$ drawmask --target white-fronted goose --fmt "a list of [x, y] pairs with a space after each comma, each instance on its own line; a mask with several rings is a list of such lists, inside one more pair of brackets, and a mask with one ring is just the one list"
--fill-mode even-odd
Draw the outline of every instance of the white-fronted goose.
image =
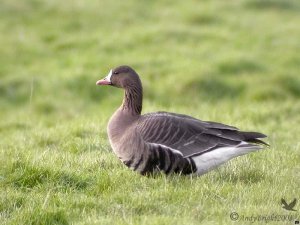
[[109, 121], [107, 129], [110, 143], [114, 152], [125, 165], [142, 174], [149, 174], [156, 171], [162, 171], [167, 174], [174, 173], [188, 174], [195, 173], [201, 175], [228, 161], [233, 158], [262, 148], [261, 144], [267, 144], [259, 139], [267, 136], [257, 132], [248, 132], [240, 131], [235, 127], [230, 126], [214, 122], [202, 121], [186, 115], [164, 112], [158, 112], [141, 115], [142, 108], [143, 92], [142, 84], [138, 75], [133, 69], [128, 66], [120, 66], [108, 72], [110, 73], [103, 79], [96, 82], [97, 85], [108, 85], [125, 89], [125, 93], [122, 105], [118, 108]]

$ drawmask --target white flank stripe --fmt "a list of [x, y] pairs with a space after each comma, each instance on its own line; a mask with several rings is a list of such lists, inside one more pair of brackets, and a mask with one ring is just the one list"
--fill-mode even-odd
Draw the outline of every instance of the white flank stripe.
[[182, 156], [183, 156], [182, 152], [180, 152], [180, 151], [167, 146], [162, 144], [151, 143], [149, 143], [154, 145], [157, 146], [162, 146], [164, 148], [170, 149], [173, 153], [178, 154]]

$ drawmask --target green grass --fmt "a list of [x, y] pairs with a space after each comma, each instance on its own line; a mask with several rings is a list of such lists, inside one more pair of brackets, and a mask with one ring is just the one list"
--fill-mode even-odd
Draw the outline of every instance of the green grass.
[[[125, 1], [116, 3], [111, 1], [78, 1], [3, 0], [0, 9], [0, 191], [0, 224], [228, 224], [253, 224], [248, 221], [232, 222], [229, 216], [231, 212], [237, 212], [242, 216], [270, 215], [274, 214], [299, 216], [300, 205], [296, 205], [297, 212], [288, 212], [281, 208], [280, 200], [283, 196], [288, 202], [295, 198], [300, 199], [300, 66], [300, 29], [300, 1], [292, 0], [179, 1]], [[122, 90], [105, 87], [96, 87], [95, 81], [103, 77], [111, 68], [123, 64], [132, 65], [141, 76], [145, 91], [143, 113], [161, 110], [188, 114], [201, 119], [221, 122], [237, 126], [244, 130], [255, 130], [268, 134], [271, 148], [235, 159], [219, 169], [200, 177], [159, 176], [153, 177], [143, 177], [125, 168], [112, 152], [107, 139], [106, 126], [108, 119], [121, 102]], [[293, 224], [293, 222], [271, 222], [267, 224]]]

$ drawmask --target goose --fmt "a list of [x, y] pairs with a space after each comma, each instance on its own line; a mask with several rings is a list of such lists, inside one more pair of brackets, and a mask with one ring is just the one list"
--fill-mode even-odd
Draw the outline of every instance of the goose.
[[106, 85], [124, 89], [125, 92], [122, 104], [113, 114], [108, 123], [107, 129], [109, 141], [113, 151], [124, 164], [131, 169], [138, 172], [142, 175], [152, 174], [158, 172], [168, 174], [176, 173], [185, 175], [190, 174], [202, 175], [212, 170], [234, 158], [261, 149], [268, 144], [260, 139], [268, 136], [261, 133], [240, 131], [238, 128], [220, 123], [200, 120], [187, 115], [180, 114], [161, 111], [142, 115], [143, 88], [139, 76], [133, 68], [123, 65], [111, 70], [106, 77], [96, 82], [96, 85]]

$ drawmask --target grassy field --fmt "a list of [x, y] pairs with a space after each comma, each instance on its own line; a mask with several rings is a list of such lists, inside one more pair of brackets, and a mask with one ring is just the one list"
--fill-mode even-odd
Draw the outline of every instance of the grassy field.
[[[221, 224], [253, 224], [242, 218], [254, 216], [290, 215], [293, 221], [268, 221], [268, 224], [293, 224], [300, 211], [300, 28], [300, 4], [299, 0], [167, 1], [83, 1], [2, 0], [0, 10], [0, 224]], [[143, 177], [125, 168], [112, 152], [107, 139], [106, 126], [109, 117], [120, 104], [123, 93], [118, 89], [96, 86], [95, 82], [106, 74], [111, 68], [123, 64], [131, 65], [141, 76], [145, 91], [143, 113], [161, 110], [187, 114], [205, 120], [217, 121], [233, 125], [245, 130], [255, 130], [268, 134], [271, 148], [235, 159], [221, 168], [201, 177], [188, 177], [171, 176]], [[285, 198], [288, 203], [298, 198], [297, 212], [287, 211], [281, 208], [280, 198]], [[240, 216], [238, 221], [232, 221], [229, 215], [236, 211]], [[254, 224], [263, 224], [267, 221], [256, 221]]]

